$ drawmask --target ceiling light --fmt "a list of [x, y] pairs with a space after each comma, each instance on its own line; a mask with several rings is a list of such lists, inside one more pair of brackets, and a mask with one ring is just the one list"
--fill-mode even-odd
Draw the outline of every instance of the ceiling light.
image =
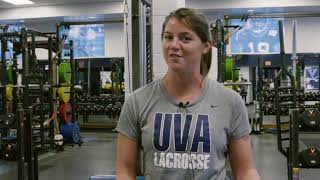
[[20, 5], [33, 4], [35, 3], [29, 0], [1, 0], [11, 4], [18, 5]]
[[250, 13], [254, 12], [254, 10], [252, 9], [248, 9], [250, 10], [246, 10]]
[[18, 21], [21, 23], [22, 23], [26, 22], [23, 20]]
[[92, 19], [96, 19], [95, 18], [94, 16], [92, 16], [88, 18]]

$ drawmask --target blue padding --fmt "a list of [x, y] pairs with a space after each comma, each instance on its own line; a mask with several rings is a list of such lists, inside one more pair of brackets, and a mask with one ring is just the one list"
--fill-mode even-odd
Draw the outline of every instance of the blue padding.
[[79, 122], [74, 122], [76, 123], [62, 124], [60, 127], [60, 132], [62, 135], [64, 139], [64, 141], [76, 144], [80, 144], [82, 143], [82, 139], [80, 135], [80, 127]]
[[[114, 175], [96, 175], [92, 176], [88, 179], [91, 180], [115, 180], [116, 178], [116, 176]], [[138, 180], [143, 180], [144, 178], [143, 176], [139, 176], [135, 179]]]

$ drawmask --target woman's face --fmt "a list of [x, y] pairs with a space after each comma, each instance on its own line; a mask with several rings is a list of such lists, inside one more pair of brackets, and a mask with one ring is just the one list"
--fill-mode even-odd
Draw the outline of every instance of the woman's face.
[[191, 72], [200, 71], [200, 67], [202, 54], [207, 53], [211, 47], [210, 42], [203, 43], [200, 38], [195, 32], [179, 21], [175, 18], [171, 18], [166, 25], [163, 34], [162, 44], [164, 57], [170, 69], [176, 72]]

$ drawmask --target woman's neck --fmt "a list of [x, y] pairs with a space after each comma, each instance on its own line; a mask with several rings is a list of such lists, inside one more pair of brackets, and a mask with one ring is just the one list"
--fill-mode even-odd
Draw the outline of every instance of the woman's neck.
[[193, 100], [201, 94], [204, 84], [204, 77], [199, 74], [183, 74], [173, 73], [167, 72], [163, 80], [164, 84], [165, 87], [169, 95], [178, 101], [189, 102]]

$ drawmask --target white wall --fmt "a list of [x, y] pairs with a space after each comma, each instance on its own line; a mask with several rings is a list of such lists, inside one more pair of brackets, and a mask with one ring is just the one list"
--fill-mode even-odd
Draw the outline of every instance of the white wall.
[[108, 57], [124, 57], [125, 55], [126, 50], [125, 47], [124, 32], [124, 28], [123, 23], [114, 23], [112, 24], [105, 24], [105, 56]]
[[0, 14], [0, 20], [14, 19], [37, 18], [50, 17], [73, 16], [79, 16], [97, 14], [110, 14], [123, 13], [123, 2], [115, 2], [93, 3], [70, 4], [65, 5], [43, 6], [33, 7], [15, 8], [5, 9], [1, 9]]
[[236, 0], [186, 0], [186, 6], [188, 7], [192, 7], [198, 9], [219, 9], [240, 8], [253, 8], [274, 7], [287, 7], [306, 6], [318, 6], [320, 5], [320, 1], [318, 0], [240, 0], [242, 1]]
[[297, 52], [300, 53], [320, 53], [320, 17], [307, 17], [303, 18], [285, 19], [284, 24], [285, 34], [284, 32], [285, 48], [285, 52], [287, 53], [291, 53], [292, 51], [292, 20], [297, 20]]

